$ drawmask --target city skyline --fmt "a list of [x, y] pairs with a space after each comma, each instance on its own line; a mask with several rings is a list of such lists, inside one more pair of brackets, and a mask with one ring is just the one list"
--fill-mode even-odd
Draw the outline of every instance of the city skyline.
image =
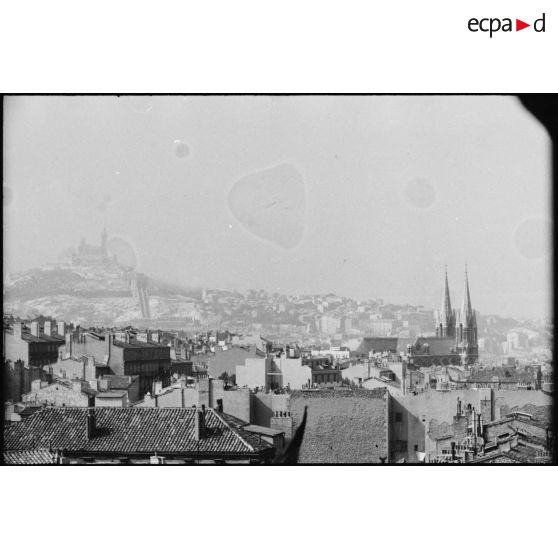
[[83, 97], [7, 98], [5, 107], [4, 262], [5, 274], [32, 268], [54, 261], [58, 252], [84, 236], [93, 244], [102, 225], [131, 249], [139, 272], [185, 286], [242, 291], [257, 289], [294, 295], [331, 292], [358, 300], [381, 298], [393, 303], [438, 308], [445, 264], [454, 296], [460, 297], [464, 266], [467, 261], [476, 306], [481, 313], [541, 319], [550, 315], [550, 157], [547, 133], [510, 97]]

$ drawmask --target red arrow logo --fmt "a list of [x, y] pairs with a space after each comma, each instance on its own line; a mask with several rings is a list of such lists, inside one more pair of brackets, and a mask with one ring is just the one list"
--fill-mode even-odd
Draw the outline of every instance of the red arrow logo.
[[530, 26], [530, 24], [524, 22], [518, 19], [516, 19], [516, 31], [519, 31], [526, 28]]

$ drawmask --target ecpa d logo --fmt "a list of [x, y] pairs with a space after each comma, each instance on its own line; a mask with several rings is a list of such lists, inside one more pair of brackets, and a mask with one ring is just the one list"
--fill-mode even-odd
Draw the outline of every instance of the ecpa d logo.
[[[480, 18], [482, 19], [472, 18], [468, 20], [468, 29], [472, 32], [488, 32], [491, 39], [493, 34], [499, 32], [507, 32], [520, 31], [529, 27], [532, 25], [519, 19], [515, 19], [515, 30], [513, 27], [512, 18]], [[542, 16], [534, 21], [532, 26], [535, 32], [545, 32], [545, 12]]]

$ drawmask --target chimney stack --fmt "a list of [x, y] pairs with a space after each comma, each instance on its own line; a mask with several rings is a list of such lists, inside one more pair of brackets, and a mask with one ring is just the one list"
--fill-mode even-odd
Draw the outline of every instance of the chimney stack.
[[476, 438], [477, 432], [477, 412], [476, 414], [474, 406], [472, 411], [473, 417], [473, 433], [475, 436]]
[[95, 437], [96, 425], [95, 408], [88, 408], [87, 411], [86, 434], [86, 439], [89, 440], [93, 439]]
[[39, 325], [38, 321], [32, 321], [30, 325], [30, 331], [31, 335], [36, 336], [34, 337], [39, 337]]
[[66, 330], [64, 321], [61, 321], [57, 323], [57, 331], [59, 335], [65, 337]]
[[202, 409], [195, 408], [195, 437], [196, 441], [200, 441], [204, 437], [205, 431], [205, 406], [202, 406]]
[[73, 335], [71, 332], [67, 331], [65, 335], [65, 352], [71, 356], [72, 356], [73, 352], [72, 350], [73, 346]]
[[7, 421], [11, 420], [11, 416], [15, 411], [15, 406], [11, 400], [7, 401], [4, 405], [5, 412], [4, 416], [4, 420]]
[[44, 324], [44, 334], [48, 336], [51, 336], [52, 330], [52, 322], [50, 321], [45, 321]]

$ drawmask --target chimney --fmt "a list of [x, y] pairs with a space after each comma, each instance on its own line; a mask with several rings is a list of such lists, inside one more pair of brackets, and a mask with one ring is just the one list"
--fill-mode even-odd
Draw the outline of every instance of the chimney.
[[86, 362], [84, 362], [84, 366], [83, 373], [85, 380], [92, 380], [96, 378], [96, 370], [95, 361], [94, 357], [88, 355], [86, 358]]
[[114, 336], [112, 333], [108, 333], [106, 337], [107, 341], [107, 348], [108, 358], [107, 363], [104, 363], [110, 365], [111, 361], [111, 348], [114, 342]]
[[477, 437], [477, 427], [478, 429], [477, 422], [477, 412], [476, 414], [475, 409], [474, 406], [472, 412], [473, 418], [473, 436], [475, 437], [475, 441]]
[[14, 322], [13, 327], [14, 337], [17, 339], [21, 339], [22, 331], [22, 326], [21, 322]]
[[5, 411], [4, 420], [9, 421], [11, 420], [11, 416], [15, 411], [15, 406], [12, 401], [7, 401], [4, 406]]
[[65, 326], [65, 322], [63, 321], [61, 321], [57, 323], [57, 331], [59, 335], [65, 337], [66, 328]]
[[72, 387], [74, 392], [81, 393], [81, 380], [78, 378], [74, 378]]
[[[402, 383], [401, 381], [402, 387], [402, 394], [406, 396], [406, 390], [407, 372], [406, 363], [404, 360], [402, 363]], [[411, 389], [411, 380], [409, 383], [409, 389]]]
[[203, 404], [201, 409], [196, 408], [194, 411], [195, 415], [195, 437], [196, 441], [200, 441], [204, 437], [205, 431], [205, 407]]
[[31, 335], [36, 336], [34, 337], [39, 337], [39, 324], [37, 321], [33, 321], [30, 325], [30, 331]]
[[45, 321], [44, 324], [44, 334], [48, 336], [51, 336], [52, 330], [52, 322], [50, 321]]
[[72, 333], [66, 331], [65, 336], [65, 347], [66, 353], [72, 356]]
[[95, 408], [87, 408], [86, 427], [86, 439], [89, 440], [93, 439], [95, 436], [96, 427]]

